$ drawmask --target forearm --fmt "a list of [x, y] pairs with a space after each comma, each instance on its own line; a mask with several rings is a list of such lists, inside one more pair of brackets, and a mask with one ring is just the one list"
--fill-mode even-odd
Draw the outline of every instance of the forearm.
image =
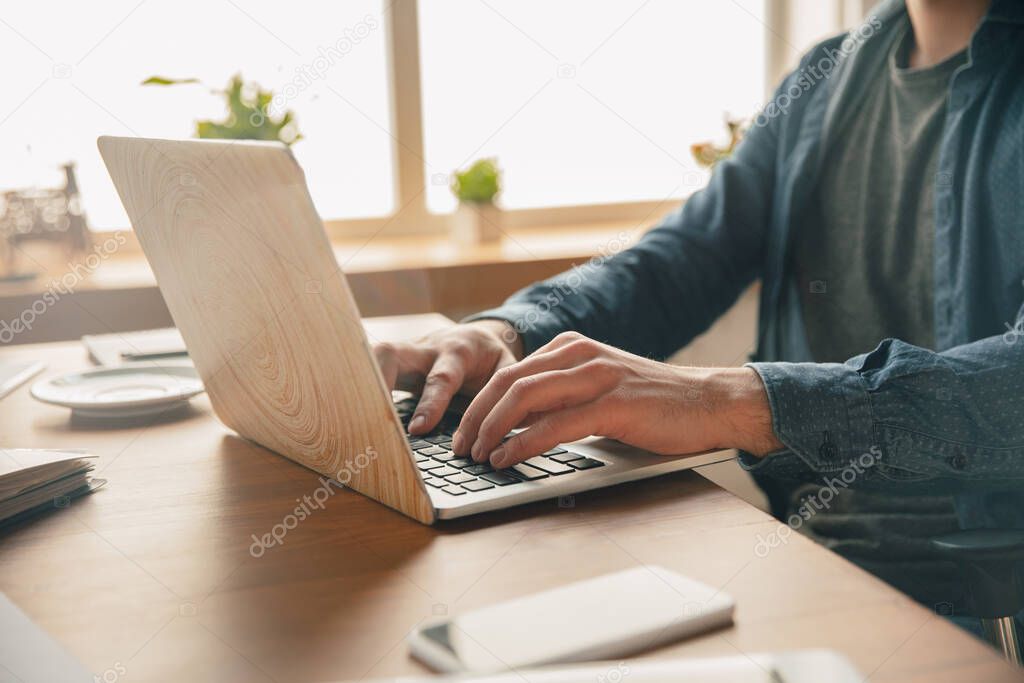
[[750, 368], [722, 368], [709, 370], [705, 382], [711, 416], [721, 437], [721, 448], [737, 448], [758, 458], [785, 448], [773, 431], [771, 410], [764, 384], [758, 374]]

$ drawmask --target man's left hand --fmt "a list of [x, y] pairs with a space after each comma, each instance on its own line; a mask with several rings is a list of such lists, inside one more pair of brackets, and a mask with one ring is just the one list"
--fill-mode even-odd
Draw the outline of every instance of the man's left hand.
[[[607, 437], [659, 454], [695, 454], [723, 448], [738, 448], [760, 456], [783, 447], [772, 431], [770, 406], [760, 377], [750, 368], [699, 368], [675, 366], [639, 357], [570, 332], [562, 334], [521, 361], [499, 370], [476, 396], [465, 413], [453, 441], [453, 450], [462, 456], [469, 452], [478, 463], [488, 460], [497, 468], [508, 467], [562, 444], [593, 435]], [[526, 426], [524, 430], [502, 442], [511, 429]]]

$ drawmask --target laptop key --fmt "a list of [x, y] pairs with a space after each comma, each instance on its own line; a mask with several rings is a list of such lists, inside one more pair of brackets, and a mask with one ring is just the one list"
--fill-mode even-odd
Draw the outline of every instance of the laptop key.
[[447, 463], [453, 460], [457, 459], [457, 457], [454, 453], [450, 452], [445, 452], [441, 454], [432, 455], [433, 459], [442, 462]]
[[424, 441], [418, 437], [414, 437], [410, 442], [410, 446], [412, 450], [418, 450], [424, 448], [428, 448], [434, 446], [431, 443]]
[[542, 454], [542, 455], [547, 456], [552, 456], [560, 454], [563, 454], [567, 452], [564, 448], [556, 447]]
[[443, 468], [445, 464], [430, 460], [425, 461], [417, 463], [417, 467], [422, 471], [432, 470], [438, 468]]
[[459, 470], [442, 465], [440, 468], [431, 470], [430, 475], [437, 477], [447, 477], [459, 473]]
[[561, 463], [566, 463], [585, 457], [579, 454], [570, 452], [562, 452], [564, 453], [549, 456], [549, 459]]
[[437, 488], [442, 488], [449, 484], [445, 480], [433, 477], [425, 477], [424, 481], [428, 485]]
[[418, 463], [425, 462], [431, 459], [427, 456], [424, 456], [419, 454], [415, 454], [415, 461]]
[[555, 462], [543, 457], [538, 456], [527, 459], [524, 463], [549, 474], [556, 475], [564, 474], [574, 471], [573, 468], [561, 463]]
[[476, 479], [475, 480], [462, 484], [462, 487], [470, 491], [480, 491], [494, 488], [494, 484]]
[[424, 448], [416, 449], [416, 452], [424, 455], [433, 456], [442, 455], [449, 452], [445, 449], [434, 445], [429, 446]]
[[428, 442], [432, 444], [439, 444], [446, 441], [451, 441], [451, 437], [447, 435], [441, 434], [439, 435], [432, 435], [424, 437], [423, 436], [423, 440]]
[[599, 460], [587, 457], [585, 457], [580, 459], [574, 460], [569, 463], [568, 464], [572, 467], [579, 470], [584, 470], [603, 466], [606, 464]]
[[448, 466], [457, 468], [462, 469], [467, 467], [473, 464], [473, 460], [466, 458], [454, 458], [446, 462]]
[[[492, 467], [485, 463], [481, 463], [468, 466], [464, 468], [464, 471], [470, 474], [476, 475], [480, 475], [492, 472], [494, 471]], [[448, 463], [455, 467], [454, 463]]]
[[539, 469], [523, 463], [520, 463], [509, 468], [517, 476], [528, 481], [547, 477], [548, 475]]
[[458, 485], [450, 484], [441, 489], [442, 490], [452, 495], [462, 495], [466, 493], [466, 490], [459, 486]]
[[453, 484], [463, 484], [467, 482], [474, 481], [476, 478], [471, 475], [465, 474], [460, 472], [460, 473], [446, 477], [446, 481]]
[[513, 476], [503, 471], [494, 471], [488, 473], [482, 474], [480, 478], [490, 482], [499, 486], [504, 486], [519, 483], [524, 480]]

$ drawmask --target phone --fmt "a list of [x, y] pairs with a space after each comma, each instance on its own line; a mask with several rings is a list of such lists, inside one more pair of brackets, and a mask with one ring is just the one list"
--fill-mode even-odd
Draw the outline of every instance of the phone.
[[595, 578], [486, 607], [450, 618], [425, 624], [409, 634], [410, 653], [434, 670], [445, 672], [492, 672], [538, 665], [618, 658], [731, 624], [736, 602], [727, 594], [662, 567], [645, 566]]

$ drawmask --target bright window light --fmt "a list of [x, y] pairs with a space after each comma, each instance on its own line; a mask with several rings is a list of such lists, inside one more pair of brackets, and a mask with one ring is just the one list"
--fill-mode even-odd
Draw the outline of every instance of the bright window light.
[[444, 182], [444, 175], [478, 157], [495, 156], [505, 173], [504, 207], [518, 208], [663, 199], [688, 195], [706, 181], [706, 175], [693, 163], [689, 150], [691, 143], [724, 138], [724, 116], [753, 117], [764, 96], [765, 34], [763, 1], [723, 2], [659, 0], [601, 3], [584, 0], [527, 3], [520, 0], [434, 0], [419, 3], [428, 207], [435, 212], [451, 211], [455, 202]]
[[[97, 151], [94, 139], [103, 134], [175, 138], [191, 137], [195, 118], [223, 118], [223, 102], [205, 86], [222, 88], [236, 72], [282, 95], [284, 105], [294, 110], [304, 139], [292, 148], [305, 169], [315, 203], [324, 219], [386, 215], [393, 210], [392, 146], [385, 47], [385, 25], [381, 0], [348, 0], [330, 3], [298, 0], [284, 4], [267, 0], [134, 0], [95, 3], [66, 1], [7, 3], [0, 14], [0, 62], [5, 64], [4, 98], [0, 108], [0, 189], [61, 185], [60, 164], [73, 160], [90, 225], [96, 229], [126, 228], [129, 224]], [[199, 78], [204, 85], [142, 87], [139, 82], [152, 75]]]

